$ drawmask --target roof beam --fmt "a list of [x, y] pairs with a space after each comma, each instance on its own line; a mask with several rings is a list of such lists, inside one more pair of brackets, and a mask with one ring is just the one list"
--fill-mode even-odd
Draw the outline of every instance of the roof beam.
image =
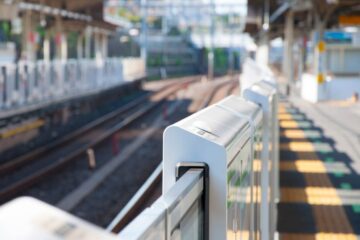
[[270, 16], [270, 23], [274, 22], [277, 18], [278, 18], [290, 8], [290, 4], [288, 2], [284, 2], [286, 3], [283, 3], [280, 7], [276, 9], [274, 13]]
[[[77, 10], [84, 10], [88, 8], [90, 8], [103, 3], [103, 1], [101, 0], [66, 0], [66, 6], [68, 10], [76, 11]], [[101, 10], [102, 12], [102, 9]]]

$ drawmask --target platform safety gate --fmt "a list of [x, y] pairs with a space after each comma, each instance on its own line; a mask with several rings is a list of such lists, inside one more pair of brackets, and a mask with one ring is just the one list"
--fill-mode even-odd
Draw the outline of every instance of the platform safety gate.
[[[53, 232], [38, 227], [33, 219], [45, 219], [50, 216], [59, 223], [75, 225], [83, 233], [84, 239], [119, 239], [126, 240], [145, 239], [149, 240], [192, 239], [208, 239], [212, 240], [225, 239], [239, 239], [270, 240], [274, 239], [276, 222], [276, 202], [279, 198], [278, 185], [278, 141], [277, 106], [277, 89], [273, 79], [267, 78], [253, 82], [243, 92], [243, 97], [231, 96], [168, 127], [164, 133], [163, 160], [163, 195], [150, 207], [146, 209], [130, 223], [117, 235], [110, 233], [36, 200], [28, 198], [20, 198], [0, 207], [0, 239], [20, 236], [52, 236]], [[8, 229], [17, 227], [25, 230], [17, 233]], [[24, 216], [24, 208], [28, 214]]]

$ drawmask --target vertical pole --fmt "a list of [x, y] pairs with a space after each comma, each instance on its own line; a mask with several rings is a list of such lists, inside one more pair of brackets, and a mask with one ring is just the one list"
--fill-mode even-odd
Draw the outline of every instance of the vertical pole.
[[55, 18], [55, 30], [56, 34], [55, 38], [56, 52], [56, 57], [57, 59], [61, 59], [62, 53], [62, 49], [61, 51], [62, 45], [62, 28], [61, 17], [60, 15], [56, 15]]
[[57, 58], [65, 61], [67, 59], [68, 53], [67, 38], [63, 28], [62, 19], [60, 15], [56, 15], [55, 19], [56, 23], [55, 22], [56, 36], [56, 56]]
[[66, 33], [62, 33], [61, 36], [61, 59], [64, 61], [66, 61], [68, 57], [68, 50], [67, 35]]
[[256, 61], [261, 65], [268, 65], [269, 61], [269, 41], [268, 32], [262, 32], [261, 35], [258, 45], [258, 48], [256, 54]]
[[147, 0], [141, 0], [142, 25], [141, 38], [141, 58], [145, 60], [146, 62], [147, 58]]
[[[232, 14], [229, 18], [230, 22], [229, 21], [230, 27], [230, 43], [228, 49], [228, 73], [231, 77], [232, 79], [233, 69], [233, 65], [234, 67], [233, 60], [233, 38], [234, 34], [233, 23], [233, 16]], [[229, 12], [231, 12], [231, 9], [229, 9]]]
[[260, 38], [259, 45], [256, 56], [256, 60], [259, 64], [264, 65], [268, 65], [269, 57], [269, 34], [270, 22], [269, 17], [270, 19], [270, 15], [269, 10], [270, 12], [269, 0], [265, 0], [267, 1], [264, 1], [264, 11], [262, 29]]
[[291, 10], [286, 14], [285, 31], [284, 51], [283, 58], [283, 65], [282, 63], [283, 73], [287, 80], [287, 94], [289, 95], [294, 83], [293, 68], [293, 50], [294, 28], [294, 14]]
[[170, 8], [168, 7], [169, 1], [167, 0], [165, 0], [166, 9], [162, 10], [165, 12], [162, 17], [162, 35], [166, 44], [163, 44], [162, 47], [162, 60], [163, 66], [162, 72], [164, 72], [164, 74], [162, 73], [161, 75], [167, 75], [166, 73], [167, 57], [166, 52], [167, 46], [167, 38], [168, 26], [168, 22], [167, 20], [169, 16], [168, 17], [168, 12]]
[[99, 35], [97, 31], [96, 32], [96, 28], [94, 32], [93, 31], [94, 45], [94, 55], [96, 60], [98, 61], [100, 58], [100, 51], [99, 44], [100, 46], [99, 41], [100, 43], [99, 39]]
[[210, 48], [208, 54], [208, 80], [213, 80], [214, 74], [214, 43], [215, 25], [215, 5], [214, 0], [211, 0], [211, 12], [210, 17], [211, 21], [210, 32]]
[[[262, 161], [261, 166], [261, 206], [260, 226], [261, 236], [261, 240], [269, 240], [269, 210], [270, 206], [269, 195], [269, 162], [270, 156], [269, 152], [270, 140], [270, 133], [269, 124], [270, 118], [269, 113], [269, 109], [266, 109], [266, 112], [264, 112], [264, 118], [265, 120], [263, 126], [264, 131], [263, 132], [263, 138], [265, 139], [264, 144], [264, 148], [262, 149], [261, 156]], [[265, 106], [268, 108], [270, 106]]]
[[91, 44], [92, 30], [90, 26], [87, 26], [85, 30], [85, 58], [90, 59], [91, 57]]
[[22, 44], [24, 51], [22, 52], [23, 56], [23, 58], [30, 61], [34, 61], [36, 60], [35, 47], [35, 34], [33, 30], [32, 17], [32, 13], [30, 10], [26, 10], [22, 20], [23, 20], [23, 27]]
[[50, 40], [48, 32], [46, 32], [44, 41], [43, 45], [44, 43], [43, 50], [44, 60], [45, 62], [49, 62], [50, 60]]
[[314, 42], [316, 43], [314, 51], [315, 51], [314, 57], [315, 73], [317, 80], [317, 82], [319, 85], [324, 83], [325, 81], [325, 61], [324, 57], [325, 51], [325, 43], [323, 40], [324, 31], [325, 23], [320, 17], [320, 16], [316, 15], [315, 22], [315, 36]]
[[103, 59], [106, 59], [108, 56], [108, 35], [105, 33], [103, 33], [102, 36], [102, 53]]
[[77, 58], [80, 59], [84, 57], [83, 44], [83, 36], [84, 38], [83, 34], [79, 34], [77, 40]]

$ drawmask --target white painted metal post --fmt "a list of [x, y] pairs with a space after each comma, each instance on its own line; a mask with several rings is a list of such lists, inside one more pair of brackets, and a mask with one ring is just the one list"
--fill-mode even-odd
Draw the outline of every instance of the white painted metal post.
[[[273, 227], [276, 223], [276, 207], [275, 203], [276, 187], [273, 182], [276, 181], [275, 167], [276, 163], [275, 157], [277, 156], [274, 152], [277, 145], [275, 142], [276, 129], [277, 125], [274, 121], [277, 111], [274, 109], [274, 103], [276, 96], [276, 89], [267, 82], [263, 81], [253, 85], [252, 87], [244, 90], [244, 97], [248, 100], [260, 104], [263, 110], [264, 121], [263, 124], [263, 142], [261, 156], [262, 161], [261, 164], [261, 201], [260, 220], [261, 240], [272, 240], [274, 237], [274, 233], [275, 229]], [[270, 162], [271, 164], [271, 169], [272, 173], [270, 175]]]
[[91, 57], [91, 42], [92, 34], [92, 30], [90, 26], [87, 26], [85, 30], [85, 57], [86, 59], [90, 59]]
[[23, 23], [22, 42], [23, 49], [22, 54], [22, 58], [29, 61], [35, 61], [36, 57], [35, 46], [34, 40], [35, 42], [35, 34], [33, 31], [33, 24], [32, 13], [30, 10], [26, 10], [24, 14], [22, 19]]
[[315, 73], [317, 81], [318, 84], [321, 85], [326, 82], [325, 81], [325, 55], [326, 45], [323, 39], [325, 25], [325, 21], [320, 18], [320, 16], [316, 15], [315, 20], [314, 49], [314, 65]]
[[268, 34], [265, 32], [263, 32], [260, 40], [259, 41], [259, 42], [256, 54], [256, 61], [258, 64], [267, 65], [268, 65], [269, 57], [269, 45]]
[[264, 19], [262, 27], [262, 31], [260, 32], [260, 36], [259, 45], [256, 54], [256, 60], [258, 64], [268, 65], [269, 57], [269, 38], [268, 34], [270, 26], [269, 15], [270, 8], [269, 1], [270, 0], [265, 0], [264, 3]]
[[147, 60], [147, 33], [148, 35], [147, 28], [147, 0], [141, 0], [141, 15], [142, 19], [141, 30], [141, 58], [145, 59], [146, 62]]
[[289, 94], [293, 87], [294, 81], [293, 67], [294, 69], [293, 60], [293, 53], [294, 31], [294, 12], [290, 10], [286, 15], [285, 28], [284, 50], [283, 59], [282, 70], [286, 78], [287, 82], [287, 93]]
[[100, 36], [102, 36], [101, 46], [102, 50], [102, 55], [103, 59], [106, 59], [108, 56], [108, 34], [104, 33]]
[[82, 59], [84, 56], [84, 46], [83, 42], [84, 40], [84, 36], [83, 34], [79, 34], [77, 40], [77, 59]]
[[101, 34], [97, 31], [96, 30], [93, 34], [94, 38], [95, 57], [96, 61], [101, 61], [102, 57], [101, 40]]
[[5, 77], [6, 72], [5, 67], [0, 65], [0, 109], [2, 109], [4, 107], [5, 103], [5, 91], [6, 93], [5, 84], [6, 75]]
[[50, 60], [50, 38], [48, 33], [46, 33], [43, 45], [43, 52], [44, 60], [45, 62], [49, 62]]
[[214, 0], [211, 0], [211, 8], [210, 21], [211, 26], [210, 27], [210, 45], [208, 55], [208, 80], [213, 80], [214, 74], [214, 62], [215, 58], [214, 53], [214, 44], [215, 26], [216, 22], [215, 21], [216, 12], [215, 11], [215, 5]]
[[67, 58], [67, 50], [68, 52], [67, 45], [67, 39], [66, 35], [63, 30], [63, 28], [62, 19], [60, 15], [56, 15], [55, 18], [55, 22], [56, 40], [56, 58], [65, 61]]

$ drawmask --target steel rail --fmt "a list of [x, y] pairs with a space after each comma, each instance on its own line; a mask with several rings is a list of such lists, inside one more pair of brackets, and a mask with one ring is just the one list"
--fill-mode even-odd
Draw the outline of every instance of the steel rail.
[[[0, 175], [3, 175], [37, 159], [44, 155], [50, 151], [64, 144], [66, 144], [74, 139], [79, 137], [85, 134], [89, 131], [98, 126], [107, 122], [121, 114], [142, 103], [148, 99], [153, 95], [157, 94], [169, 88], [174, 87], [170, 84], [163, 87], [153, 93], [148, 93], [141, 97], [136, 99], [105, 115], [91, 122], [71, 133], [59, 139], [42, 146], [26, 154], [0, 165]], [[197, 79], [191, 79], [190, 82], [191, 82]]]
[[144, 115], [152, 109], [162, 104], [165, 99], [181, 89], [185, 87], [190, 83], [195, 82], [197, 78], [170, 86], [167, 88], [163, 89], [163, 91], [157, 92], [151, 95], [163, 94], [158, 101], [149, 103], [148, 102], [146, 106], [127, 117], [117, 124], [104, 132], [100, 136], [89, 143], [84, 145], [78, 149], [69, 153], [65, 156], [59, 159], [53, 163], [20, 180], [1, 190], [0, 191], [0, 202], [7, 200], [18, 193], [37, 183], [46, 177], [56, 172], [64, 167], [73, 160], [77, 158], [86, 152], [86, 150], [99, 144], [123, 128], [127, 126]]

